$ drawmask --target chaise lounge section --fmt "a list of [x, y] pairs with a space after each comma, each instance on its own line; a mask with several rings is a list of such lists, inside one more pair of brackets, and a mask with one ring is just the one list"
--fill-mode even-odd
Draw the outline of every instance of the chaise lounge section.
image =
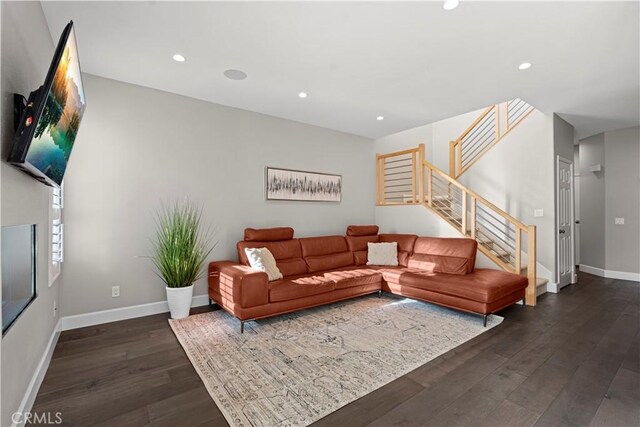
[[[527, 285], [527, 277], [491, 269], [474, 269], [478, 243], [473, 239], [421, 237], [409, 234], [378, 234], [378, 226], [348, 226], [346, 236], [327, 236], [294, 238], [294, 229], [287, 227], [264, 229], [245, 229], [244, 240], [237, 243], [238, 261], [217, 261], [209, 264], [209, 298], [238, 319], [243, 333], [245, 322], [278, 315], [374, 293], [386, 292], [484, 316], [485, 327], [487, 316], [523, 299]], [[270, 282], [266, 273], [254, 270], [249, 267], [244, 248], [268, 248], [284, 278]], [[398, 266], [367, 266], [367, 243], [396, 242], [398, 249]]]

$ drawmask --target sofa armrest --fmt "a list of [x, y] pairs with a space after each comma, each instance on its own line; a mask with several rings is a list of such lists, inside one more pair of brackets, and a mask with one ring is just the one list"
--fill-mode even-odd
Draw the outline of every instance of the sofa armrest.
[[243, 308], [247, 308], [267, 304], [268, 302], [268, 275], [264, 272], [259, 272], [251, 269], [250, 267], [230, 261], [217, 261], [209, 264], [209, 273], [208, 277], [209, 289], [220, 295], [223, 303], [226, 301], [236, 304]]

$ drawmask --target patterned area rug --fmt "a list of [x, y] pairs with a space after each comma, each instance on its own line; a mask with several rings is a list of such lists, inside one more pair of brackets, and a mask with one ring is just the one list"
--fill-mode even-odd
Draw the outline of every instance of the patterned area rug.
[[487, 327], [483, 327], [481, 318], [413, 300], [370, 296], [264, 320], [246, 323], [245, 334], [239, 334], [239, 322], [223, 310], [190, 316], [185, 319], [168, 321], [215, 402], [231, 426], [301, 426], [309, 424], [352, 402], [501, 323], [503, 318], [493, 315], [489, 317]]

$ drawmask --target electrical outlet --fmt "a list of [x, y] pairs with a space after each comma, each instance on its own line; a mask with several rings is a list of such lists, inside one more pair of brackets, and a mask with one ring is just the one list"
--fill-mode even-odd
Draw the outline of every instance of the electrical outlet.
[[624, 218], [615, 218], [614, 223], [616, 225], [624, 225]]
[[112, 296], [113, 298], [121, 296], [120, 295], [120, 287], [118, 286], [112, 286]]
[[543, 217], [544, 215], [544, 210], [542, 209], [535, 209], [534, 212], [534, 217]]

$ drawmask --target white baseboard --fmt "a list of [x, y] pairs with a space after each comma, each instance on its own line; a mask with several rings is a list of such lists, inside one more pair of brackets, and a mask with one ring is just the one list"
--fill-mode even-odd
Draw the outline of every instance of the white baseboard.
[[554, 282], [548, 282], [546, 285], [547, 289], [547, 292], [554, 293], [559, 293], [561, 288], [558, 283]]
[[624, 272], [620, 271], [608, 270], [603, 269], [586, 265], [580, 264], [580, 271], [595, 275], [606, 278], [611, 278], [615, 279], [633, 281], [640, 282], [640, 273]]
[[[31, 411], [40, 387], [47, 371], [56, 345], [61, 331], [62, 319], [59, 319], [53, 331], [49, 341], [32, 377], [29, 383], [24, 396], [16, 413], [24, 414]], [[22, 422], [15, 423], [12, 418], [12, 427], [21, 427], [25, 425], [24, 418], [23, 416], [15, 418]]]
[[[156, 302], [119, 308], [63, 317], [62, 319], [62, 331], [128, 319], [163, 313], [170, 312], [167, 301]], [[208, 295], [197, 295], [193, 297], [191, 307], [203, 306], [208, 304]]]

